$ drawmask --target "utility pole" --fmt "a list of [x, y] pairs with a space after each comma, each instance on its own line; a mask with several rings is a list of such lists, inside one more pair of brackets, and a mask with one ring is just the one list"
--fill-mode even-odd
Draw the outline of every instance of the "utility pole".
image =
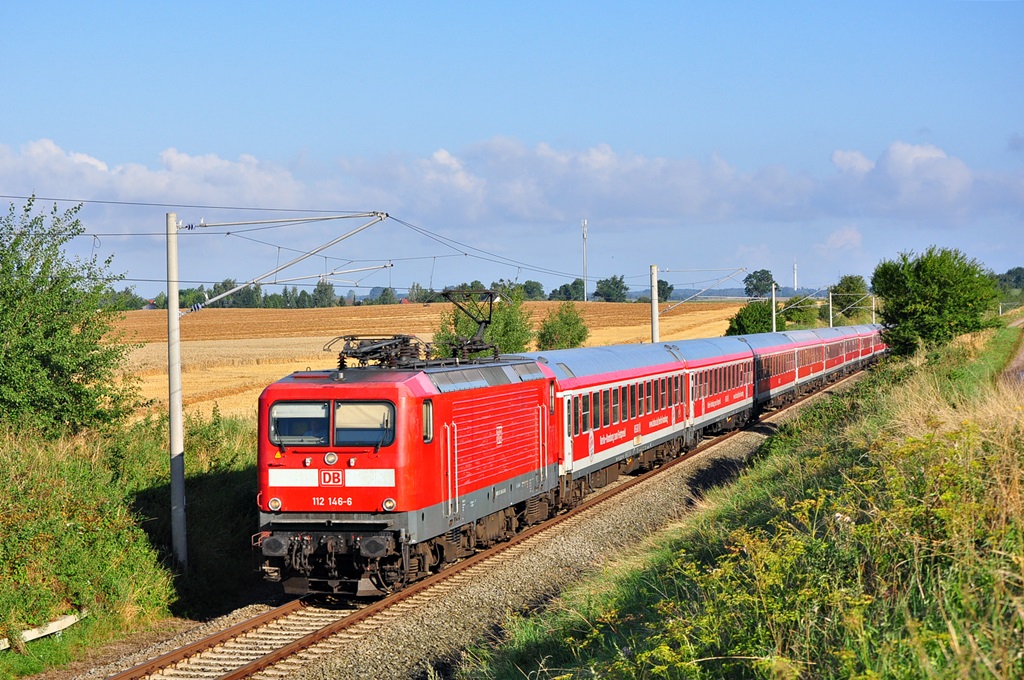
[[651, 315], [652, 343], [656, 343], [660, 342], [659, 312], [658, 281], [658, 266], [653, 263], [650, 267], [651, 293]]
[[177, 228], [176, 213], [166, 213], [167, 254], [168, 314], [168, 369], [169, 391], [170, 471], [172, 541], [174, 558], [184, 570], [188, 566], [185, 502], [185, 479], [183, 433], [183, 408], [180, 341], [179, 288]]
[[777, 306], [776, 301], [776, 285], [773, 280], [772, 285], [772, 301], [771, 305], [772, 309], [772, 331], [773, 333], [777, 332], [777, 323], [776, 310]]
[[584, 283], [583, 302], [587, 301], [588, 297], [587, 263], [586, 246], [588, 227], [587, 219], [583, 219], [581, 223], [583, 242], [583, 279]]
[[833, 297], [831, 289], [829, 292], [829, 328], [833, 327]]

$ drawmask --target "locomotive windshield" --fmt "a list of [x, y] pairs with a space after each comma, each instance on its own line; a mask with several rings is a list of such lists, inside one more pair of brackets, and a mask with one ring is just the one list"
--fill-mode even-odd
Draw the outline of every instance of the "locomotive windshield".
[[329, 416], [329, 402], [277, 402], [271, 407], [269, 416], [270, 420], [269, 436], [272, 443], [281, 445], [300, 446], [327, 446], [330, 429]]
[[390, 403], [374, 402], [350, 402], [336, 401], [335, 406], [334, 424], [335, 430], [335, 446], [373, 446], [377, 448], [391, 444], [394, 440], [394, 407]]
[[387, 402], [363, 402], [333, 401], [333, 429], [331, 425], [332, 401], [313, 402], [277, 402], [271, 406], [269, 416], [269, 438], [272, 443], [282, 446], [324, 446], [373, 447], [377, 449], [391, 444], [395, 438], [395, 424], [394, 406]]

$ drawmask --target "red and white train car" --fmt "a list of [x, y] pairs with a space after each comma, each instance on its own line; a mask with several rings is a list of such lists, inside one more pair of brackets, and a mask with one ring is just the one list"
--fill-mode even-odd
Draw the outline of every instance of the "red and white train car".
[[463, 363], [410, 360], [377, 365], [295, 373], [267, 387], [260, 398], [258, 459], [260, 531], [255, 538], [263, 557], [262, 569], [269, 579], [282, 582], [286, 591], [370, 595], [395, 589], [580, 502], [591, 489], [603, 486], [620, 474], [648, 468], [695, 445], [704, 434], [730, 429], [749, 421], [760, 409], [784, 401], [874, 357], [884, 349], [875, 326], [669, 342], [537, 352]]

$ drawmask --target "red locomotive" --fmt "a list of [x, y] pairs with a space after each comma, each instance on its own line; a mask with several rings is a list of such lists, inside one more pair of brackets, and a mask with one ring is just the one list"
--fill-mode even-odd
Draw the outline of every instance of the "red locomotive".
[[753, 419], [760, 410], [817, 388], [872, 361], [885, 349], [876, 325], [719, 338], [535, 352], [466, 361], [428, 359], [428, 350], [411, 335], [388, 338], [346, 338], [338, 369], [295, 373], [267, 387], [260, 398], [258, 456], [260, 531], [254, 538], [262, 553], [262, 570], [268, 579], [281, 582], [287, 592], [371, 595], [392, 591], [579, 503], [588, 493], [623, 474], [649, 468], [696, 445], [704, 435], [735, 428]]

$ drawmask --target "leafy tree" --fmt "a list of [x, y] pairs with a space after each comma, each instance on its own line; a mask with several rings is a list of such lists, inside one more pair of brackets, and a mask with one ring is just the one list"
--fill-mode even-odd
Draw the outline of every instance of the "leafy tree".
[[[772, 332], [772, 314], [771, 303], [767, 301], [753, 301], [742, 307], [730, 321], [726, 336], [744, 335], [748, 334]], [[786, 322], [783, 316], [776, 314], [776, 331], [785, 331]]]
[[[533, 338], [531, 314], [524, 309], [522, 289], [517, 289], [493, 305], [491, 322], [484, 334], [485, 340], [496, 345], [501, 353], [516, 353], [526, 351]], [[433, 338], [434, 353], [442, 358], [452, 356], [451, 346], [458, 336], [469, 338], [474, 337], [478, 330], [478, 324], [458, 307], [453, 306], [451, 311], [442, 314], [440, 326]]]
[[1000, 287], [1006, 291], [1010, 291], [1024, 289], [1024, 267], [1015, 267], [1002, 274], [998, 275], [996, 278]]
[[580, 347], [589, 335], [589, 329], [579, 311], [578, 307], [571, 301], [565, 301], [560, 304], [556, 310], [552, 310], [542, 322], [537, 335], [537, 345], [539, 350], [559, 349]]
[[997, 320], [985, 318], [997, 299], [996, 282], [978, 261], [967, 257], [958, 250], [931, 246], [918, 257], [911, 252], [901, 253], [897, 260], [884, 260], [876, 268], [872, 276], [872, 287], [883, 300], [880, 316], [886, 328], [882, 335], [893, 352], [903, 355], [912, 354], [920, 346], [930, 347], [945, 344], [957, 336], [998, 324]]
[[259, 283], [248, 286], [237, 291], [226, 299], [230, 304], [231, 307], [242, 308], [258, 308], [262, 306], [263, 302], [262, 289]]
[[303, 289], [298, 293], [293, 307], [300, 309], [312, 308], [312, 297], [307, 290]]
[[266, 294], [262, 301], [262, 307], [267, 308], [272, 308], [276, 309], [285, 307], [285, 301], [283, 295], [279, 293], [274, 293], [272, 294]]
[[188, 309], [198, 304], [205, 304], [209, 297], [202, 284], [196, 288], [187, 288], [179, 289], [179, 309]]
[[674, 291], [674, 287], [664, 280], [658, 279], [657, 283], [658, 301], [666, 301], [670, 299], [673, 291]]
[[49, 216], [34, 213], [34, 199], [30, 199], [19, 212], [12, 203], [8, 214], [0, 219], [0, 419], [55, 433], [62, 430], [77, 431], [87, 427], [118, 422], [130, 413], [138, 397], [135, 384], [121, 378], [131, 346], [120, 342], [112, 327], [120, 312], [100, 306], [102, 298], [113, 294], [112, 282], [124, 278], [110, 273], [111, 257], [100, 263], [97, 258], [67, 260], [61, 247], [85, 231], [78, 217], [81, 205], [59, 213], [55, 205]]
[[407, 296], [407, 298], [410, 302], [425, 303], [433, 301], [438, 298], [437, 294], [432, 290], [424, 289], [418, 282], [413, 282], [410, 286]]
[[585, 292], [583, 278], [577, 278], [570, 284], [563, 284], [558, 288], [552, 290], [548, 298], [550, 301], [583, 301]]
[[376, 300], [376, 304], [385, 305], [389, 305], [398, 304], [399, 300], [394, 289], [390, 287], [386, 287]]
[[311, 302], [313, 307], [322, 308], [335, 306], [335, 294], [333, 284], [326, 281], [321, 280], [317, 282], [311, 297]]
[[528, 280], [523, 283], [523, 290], [526, 300], [544, 300], [546, 296], [544, 291], [543, 284], [534, 280]]
[[804, 328], [812, 328], [816, 326], [816, 322], [819, 317], [819, 310], [820, 306], [818, 300], [808, 297], [790, 299], [782, 313], [787, 323]]
[[596, 285], [595, 296], [600, 298], [606, 302], [627, 302], [627, 297], [628, 287], [624, 281], [624, 276], [613, 276], [609, 278], [598, 280]]
[[140, 310], [148, 304], [147, 300], [135, 294], [134, 287], [126, 287], [120, 291], [111, 290], [111, 292], [103, 296], [100, 303], [101, 307], [119, 311]]
[[765, 269], [761, 269], [748, 274], [743, 280], [745, 293], [748, 297], [757, 298], [767, 297], [771, 295], [773, 284], [777, 285], [770, 271]]
[[389, 287], [378, 288], [376, 287], [371, 291], [371, 295], [364, 299], [362, 304], [369, 305], [389, 305], [398, 304], [399, 301], [394, 289]]
[[168, 305], [168, 298], [165, 292], [161, 291], [154, 299], [154, 305], [159, 309], [167, 309]]
[[[855, 321], [866, 320], [870, 315], [870, 311], [864, 307], [869, 306], [870, 294], [867, 283], [861, 275], [846, 275], [841, 277], [838, 283], [829, 289], [832, 294], [833, 316], [833, 323], [838, 316], [849, 321]], [[824, 307], [822, 312], [827, 319], [828, 309]]]

